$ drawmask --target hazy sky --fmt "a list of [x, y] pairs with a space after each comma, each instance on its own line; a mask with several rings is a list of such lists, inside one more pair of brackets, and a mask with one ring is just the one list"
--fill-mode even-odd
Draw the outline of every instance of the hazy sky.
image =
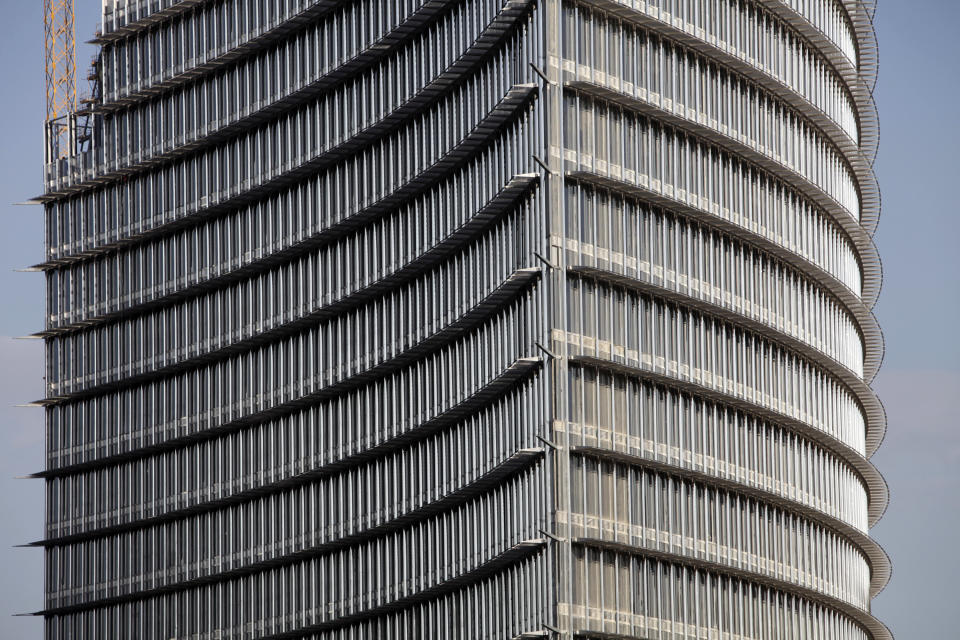
[[[960, 435], [955, 416], [956, 398], [960, 390], [960, 341], [956, 340], [960, 293], [960, 226], [957, 208], [960, 186], [957, 168], [960, 45], [958, 39], [960, 3], [955, 0], [881, 0], [876, 22], [881, 48], [880, 79], [877, 92], [881, 122], [881, 147], [877, 165], [883, 197], [883, 211], [877, 239], [885, 269], [885, 283], [877, 312], [886, 337], [886, 362], [874, 385], [888, 409], [888, 438], [874, 460], [890, 485], [893, 502], [873, 534], [893, 559], [893, 580], [874, 602], [874, 612], [902, 640], [917, 638], [955, 638], [960, 556], [956, 546], [960, 522]], [[42, 555], [38, 549], [12, 549], [13, 545], [42, 538], [43, 498], [41, 481], [13, 479], [44, 468], [42, 410], [12, 406], [42, 397], [42, 345], [36, 340], [12, 340], [42, 328], [43, 276], [12, 271], [42, 261], [42, 210], [35, 206], [11, 206], [41, 193], [42, 127], [44, 105], [43, 36], [40, 0], [4, 0], [3, 20], [0, 24], [0, 61], [4, 70], [0, 125], [0, 207], [5, 220], [0, 243], [0, 503], [3, 524], [0, 528], [0, 639], [41, 638], [43, 624], [37, 619], [2, 615], [38, 610], [42, 605]], [[100, 5], [97, 0], [77, 0], [77, 40], [84, 41], [95, 31]], [[83, 72], [93, 52], [82, 46], [77, 64]]]

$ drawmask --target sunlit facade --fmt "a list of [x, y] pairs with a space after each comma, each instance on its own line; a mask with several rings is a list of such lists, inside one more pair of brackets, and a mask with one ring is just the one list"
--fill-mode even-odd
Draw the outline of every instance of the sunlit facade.
[[48, 640], [456, 639], [579, 638], [891, 640], [869, 606], [890, 576], [889, 560], [867, 532], [887, 507], [886, 484], [869, 460], [886, 430], [883, 408], [869, 386], [883, 358], [882, 337], [871, 310], [880, 289], [880, 263], [872, 238], [880, 211], [872, 165], [877, 143], [872, 3], [850, 0], [105, 0], [93, 110], [72, 120], [77, 148], [48, 150], [46, 174], [46, 355], [47, 501], [45, 635]]

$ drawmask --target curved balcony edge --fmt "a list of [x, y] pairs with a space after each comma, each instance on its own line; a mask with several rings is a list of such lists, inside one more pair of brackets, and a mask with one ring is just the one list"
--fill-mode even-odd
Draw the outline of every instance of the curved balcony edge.
[[875, 316], [860, 297], [833, 276], [820, 267], [786, 248], [742, 226], [724, 219], [706, 210], [663, 195], [653, 190], [594, 172], [582, 171], [572, 171], [565, 174], [568, 179], [606, 189], [662, 208], [673, 213], [709, 226], [737, 238], [782, 261], [824, 288], [829, 293], [856, 319], [865, 343], [864, 376], [867, 381], [872, 380], [882, 363], [885, 349], [883, 336]]
[[[437, 102], [449, 88], [474, 71], [503, 41], [532, 6], [532, 0], [506, 0], [504, 7], [452, 64], [427, 83], [375, 123], [353, 133], [334, 146], [295, 166], [283, 167], [283, 172], [251, 188], [250, 192], [266, 187], [273, 183], [286, 183], [292, 177], [298, 179], [303, 172], [353, 153], [401, 127], [405, 121]], [[86, 181], [74, 182], [65, 187], [47, 191], [35, 200], [45, 203], [60, 200], [116, 183], [178, 160], [191, 153], [201, 151], [212, 144], [206, 144], [169, 157], [156, 157], [134, 165], [128, 165], [107, 174], [98, 175]]]
[[853, 243], [864, 266], [864, 271], [877, 270], [876, 278], [882, 280], [881, 265], [876, 247], [871, 236], [852, 213], [800, 174], [765, 154], [708, 126], [675, 114], [671, 111], [594, 83], [575, 81], [564, 85], [571, 89], [601, 100], [617, 104], [634, 112], [665, 124], [722, 149], [727, 153], [747, 162], [792, 188], [827, 214]]
[[[340, 309], [338, 305], [329, 315], [325, 314], [323, 318], [308, 317], [305, 321], [298, 321], [279, 327], [275, 333], [262, 333], [235, 345], [238, 350], [224, 349], [212, 354], [173, 365], [151, 372], [68, 394], [52, 396], [34, 402], [38, 405], [49, 407], [66, 405], [107, 393], [122, 391], [181, 373], [195, 371], [213, 362], [237, 355], [246, 354], [273, 339], [281, 339], [294, 335], [310, 325], [348, 310], [348, 308]], [[395, 367], [413, 360], [450, 336], [469, 330], [475, 321], [482, 321], [484, 312], [489, 312], [500, 301], [511, 298], [541, 273], [538, 268], [529, 267], [517, 269], [466, 312], [448, 325], [397, 355], [371, 368], [369, 376], [380, 377], [375, 371], [392, 371]], [[368, 376], [366, 372], [357, 376]], [[340, 385], [343, 380], [333, 384]]]
[[671, 389], [742, 411], [790, 430], [822, 447], [844, 462], [858, 474], [867, 489], [869, 526], [873, 525], [882, 515], [889, 501], [889, 489], [884, 478], [870, 460], [846, 444], [816, 427], [776, 411], [746, 400], [707, 387], [698, 383], [597, 357], [577, 355], [570, 358], [570, 363], [623, 375], [641, 380], [647, 380]]
[[889, 556], [877, 542], [864, 532], [841, 520], [810, 506], [782, 496], [776, 493], [747, 485], [706, 473], [605, 448], [589, 446], [575, 446], [571, 448], [572, 453], [623, 463], [640, 468], [646, 468], [753, 498], [816, 522], [842, 536], [859, 549], [867, 558], [871, 567], [871, 597], [875, 596], [883, 590], [889, 582], [892, 572], [892, 566]]
[[[582, 0], [587, 3], [657, 32], [712, 59], [723, 66], [749, 79], [765, 92], [776, 96], [814, 125], [838, 151], [856, 175], [860, 194], [861, 209], [859, 218], [869, 235], [873, 235], [878, 224], [880, 209], [880, 195], [878, 183], [872, 167], [878, 136], [876, 109], [871, 92], [856, 91], [860, 77], [847, 60], [847, 67], [837, 67], [832, 57], [823, 56], [845, 82], [858, 108], [858, 120], [865, 119], [866, 123], [860, 123], [860, 137], [866, 139], [866, 152], [863, 140], [856, 142], [828, 115], [788, 86], [740, 57], [724, 51], [682, 28], [672, 25], [625, 5], [617, 0]], [[795, 16], [811, 29], [800, 29], [796, 20], [787, 22], [819, 52], [821, 48], [808, 41], [813, 32], [818, 30], [778, 0], [756, 0], [769, 10], [773, 4], [781, 7], [773, 13], [782, 19], [788, 14]], [[837, 50], [837, 54], [845, 61], [847, 57]]]
[[158, 595], [184, 591], [199, 586], [212, 584], [254, 574], [271, 568], [291, 565], [308, 558], [320, 556], [372, 540], [383, 535], [401, 530], [422, 518], [427, 518], [450, 510], [486, 493], [530, 465], [544, 454], [544, 448], [526, 448], [515, 451], [485, 473], [470, 482], [432, 502], [382, 523], [318, 545], [297, 550], [280, 556], [268, 558], [240, 567], [179, 582], [172, 582], [140, 591], [61, 606], [48, 607], [36, 614], [45, 616], [71, 613], [126, 602], [131, 602]]
[[[239, 339], [177, 361], [124, 377], [78, 389], [70, 393], [53, 396], [60, 399], [80, 398], [125, 388], [249, 351], [262, 344], [281, 340], [313, 324], [351, 311], [385, 294], [394, 288], [407, 284], [457, 253], [466, 244], [482, 236], [496, 221], [517, 208], [539, 179], [539, 174], [519, 174], [514, 177], [466, 221], [423, 252], [396, 266], [389, 273], [324, 305], [317, 306], [283, 323], [261, 331], [255, 335]], [[194, 297], [178, 296], [172, 299], [163, 299], [169, 304], [153, 304], [135, 311], [125, 310], [113, 314], [123, 322]], [[105, 320], [85, 320], [75, 331], [59, 332], [54, 335], [75, 334], [107, 325]], [[207, 292], [212, 285], [205, 283], [196, 295]], [[266, 261], [269, 268], [277, 266], [270, 255]]]
[[[385, 366], [382, 371], [368, 370], [320, 390], [309, 396], [302, 396], [292, 401], [237, 418], [214, 427], [208, 427], [196, 432], [170, 438], [157, 443], [80, 462], [61, 465], [31, 474], [29, 478], [44, 478], [63, 477], [77, 472], [106, 467], [130, 460], [142, 459], [158, 453], [175, 449], [187, 443], [210, 440], [218, 436], [239, 431], [247, 427], [282, 415], [286, 415], [361, 386], [374, 379], [381, 373], [390, 374]], [[519, 358], [509, 365], [503, 373], [506, 381], [511, 384], [541, 363], [539, 358]], [[489, 389], [465, 406], [464, 410], [486, 398], [499, 387], [497, 378], [491, 381]], [[465, 327], [461, 326], [441, 335], [434, 334], [440, 346], [451, 338], [451, 334], [464, 333]], [[400, 370], [409, 363], [394, 359], [385, 363]], [[419, 352], [410, 356], [411, 362], [422, 356]]]
[[178, 0], [166, 8], [150, 12], [146, 15], [109, 30], [97, 34], [89, 43], [94, 44], [104, 44], [127, 37], [132, 34], [152, 28], [161, 22], [169, 20], [200, 6], [213, 2], [215, 0]]
[[[496, 556], [468, 571], [458, 576], [442, 582], [415, 594], [399, 598], [387, 604], [340, 616], [333, 620], [307, 626], [299, 630], [259, 637], [258, 640], [276, 640], [305, 637], [312, 633], [345, 627], [353, 623], [432, 600], [479, 581], [504, 569], [538, 552], [548, 544], [545, 538], [535, 538], [522, 541], [508, 548]], [[41, 616], [49, 618], [60, 614], [42, 610], [24, 615]]]
[[584, 265], [573, 265], [568, 268], [568, 272], [589, 277], [595, 280], [653, 296], [681, 306], [689, 308], [757, 334], [770, 341], [788, 349], [819, 368], [841, 383], [854, 397], [865, 413], [867, 421], [867, 442], [868, 457], [880, 446], [887, 429], [886, 411], [874, 391], [860, 376], [827, 354], [799, 339], [786, 334], [767, 324], [742, 315], [734, 311], [715, 304], [694, 298], [664, 287], [610, 271]]
[[870, 635], [873, 640], [894, 640], [890, 630], [867, 611], [817, 591], [774, 578], [764, 576], [718, 563], [700, 560], [672, 553], [647, 549], [643, 549], [601, 539], [581, 537], [571, 540], [575, 544], [653, 558], [672, 564], [684, 566], [745, 581], [754, 584], [760, 584], [784, 593], [792, 594], [817, 603], [840, 613], [854, 622]]
[[861, 0], [842, 0], [842, 4], [854, 28], [857, 41], [859, 68], [827, 37], [801, 14], [794, 11], [781, 0], [754, 0], [786, 23], [810, 44], [827, 61], [844, 81], [856, 104], [860, 121], [860, 145], [862, 156], [869, 166], [873, 167], [879, 140], [879, 120], [873, 93], [877, 69], [877, 44], [872, 22], [872, 14]]
[[[367, 211], [372, 215], [396, 206], [433, 185], [450, 172], [468, 161], [478, 151], [497, 138], [501, 130], [518, 117], [526, 106], [536, 98], [539, 88], [534, 84], [520, 84], [512, 86], [493, 108], [479, 119], [474, 127], [457, 143], [425, 170], [387, 196], [367, 207]], [[196, 210], [176, 220], [83, 252], [46, 261], [32, 267], [44, 271], [59, 268], [66, 265], [89, 261], [99, 256], [115, 252], [125, 247], [142, 244], [151, 240], [168, 236], [179, 230], [236, 210], [249, 203], [270, 195], [287, 185], [283, 182], [270, 189], [261, 189], [262, 193], [246, 192], [240, 196]], [[357, 219], [353, 224], [362, 224], [364, 220]]]

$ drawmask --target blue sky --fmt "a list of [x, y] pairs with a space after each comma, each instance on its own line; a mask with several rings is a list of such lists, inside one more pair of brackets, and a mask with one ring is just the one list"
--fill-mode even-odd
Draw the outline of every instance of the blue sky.
[[[885, 281], [877, 312], [887, 340], [886, 362], [874, 384], [890, 415], [888, 437], [874, 460], [891, 485], [892, 506], [873, 534], [893, 558], [893, 581], [874, 603], [874, 612], [900, 639], [957, 637], [955, 622], [960, 555], [956, 542], [960, 519], [960, 442], [954, 399], [960, 391], [960, 341], [955, 327], [960, 309], [960, 269], [957, 162], [960, 47], [955, 27], [960, 23], [960, 3], [949, 0], [881, 0], [876, 23], [882, 54], [877, 92], [881, 122], [881, 145], [877, 166], [883, 197], [883, 214], [876, 238], [885, 267]], [[0, 58], [4, 68], [0, 155], [0, 208], [5, 221], [0, 240], [0, 396], [0, 513], [4, 514], [0, 543], [3, 571], [0, 580], [0, 639], [42, 637], [41, 621], [4, 614], [38, 610], [42, 604], [42, 557], [39, 550], [11, 546], [42, 537], [43, 499], [41, 482], [14, 479], [43, 468], [43, 426], [41, 410], [12, 407], [42, 396], [42, 345], [36, 340], [13, 340], [43, 326], [43, 276], [13, 271], [42, 260], [42, 217], [40, 207], [11, 205], [40, 194], [44, 103], [41, 1], [8, 0], [0, 27]], [[76, 0], [78, 41], [90, 37], [100, 16], [98, 0]], [[93, 53], [87, 45], [77, 55], [82, 70]]]

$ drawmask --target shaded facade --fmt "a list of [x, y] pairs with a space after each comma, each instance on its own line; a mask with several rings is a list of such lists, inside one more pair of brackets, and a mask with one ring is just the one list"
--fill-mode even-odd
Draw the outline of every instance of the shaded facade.
[[833, 0], [211, 0], [105, 1], [94, 111], [75, 121], [77, 150], [50, 154], [46, 175], [47, 375], [47, 503], [45, 632], [47, 640], [309, 638], [313, 639], [590, 637], [887, 640], [890, 632], [870, 615], [870, 601], [889, 578], [889, 560], [867, 533], [887, 506], [886, 484], [869, 461], [886, 429], [883, 409], [869, 385], [882, 360], [882, 339], [872, 312], [882, 277], [872, 237], [880, 210], [876, 179], [875, 43], [870, 3]]

